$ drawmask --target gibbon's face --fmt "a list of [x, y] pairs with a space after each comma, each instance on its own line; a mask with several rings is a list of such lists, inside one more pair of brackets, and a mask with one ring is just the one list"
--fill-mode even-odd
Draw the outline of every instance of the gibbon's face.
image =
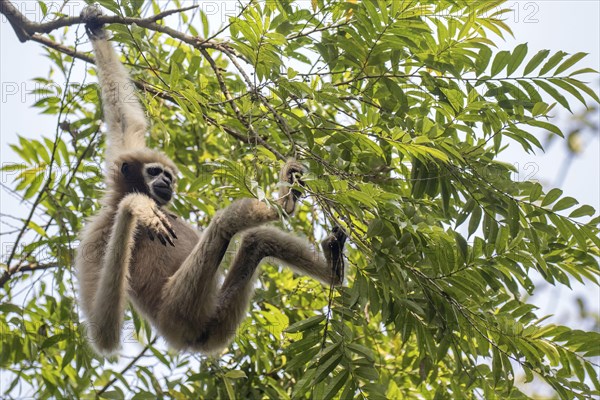
[[171, 199], [173, 194], [174, 178], [173, 171], [160, 163], [151, 163], [149, 164], [144, 164], [143, 167], [142, 174], [150, 195], [158, 204], [163, 205], [167, 204]]
[[171, 199], [173, 194], [176, 178], [173, 170], [159, 162], [145, 163], [135, 160], [121, 163], [122, 184], [124, 184], [123, 193], [142, 193], [147, 195], [153, 199], [158, 205], [166, 205]]

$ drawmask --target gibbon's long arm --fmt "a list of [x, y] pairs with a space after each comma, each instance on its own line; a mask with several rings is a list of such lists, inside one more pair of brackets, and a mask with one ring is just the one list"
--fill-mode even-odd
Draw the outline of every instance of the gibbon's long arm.
[[108, 126], [107, 163], [113, 160], [119, 153], [146, 147], [145, 142], [145, 137], [148, 127], [144, 112], [136, 96], [134, 84], [130, 81], [128, 73], [118, 57], [112, 45], [107, 39], [107, 33], [100, 28], [89, 32], [96, 59], [96, 64], [102, 95], [104, 118]]
[[103, 259], [101, 273], [92, 307], [88, 315], [91, 332], [90, 338], [98, 349], [108, 352], [115, 351], [119, 347], [121, 329], [126, 299], [126, 292], [127, 276], [134, 243], [134, 234], [136, 226], [136, 221], [126, 202], [129, 202], [127, 196], [121, 203], [117, 212]]
[[103, 259], [101, 273], [96, 293], [89, 316], [89, 320], [92, 331], [92, 338], [95, 342], [96, 347], [110, 353], [118, 348], [120, 335], [127, 295], [127, 285], [128, 275], [132, 253], [135, 243], [135, 234], [138, 224], [152, 230], [155, 234], [168, 236], [170, 227], [165, 217], [160, 213], [154, 201], [146, 195], [135, 193], [125, 196], [119, 205]]

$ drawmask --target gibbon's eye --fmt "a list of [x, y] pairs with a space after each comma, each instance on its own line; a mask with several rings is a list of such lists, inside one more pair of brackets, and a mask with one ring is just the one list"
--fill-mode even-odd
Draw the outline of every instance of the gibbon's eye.
[[166, 178], [172, 182], [173, 180], [172, 174], [167, 171], [164, 171], [164, 174]]
[[162, 169], [158, 167], [152, 167], [147, 169], [147, 173], [152, 176], [158, 176], [162, 171]]

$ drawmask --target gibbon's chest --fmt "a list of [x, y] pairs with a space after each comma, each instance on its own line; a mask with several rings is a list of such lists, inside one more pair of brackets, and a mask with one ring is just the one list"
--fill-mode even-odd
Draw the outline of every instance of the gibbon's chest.
[[133, 250], [129, 273], [129, 293], [136, 307], [150, 318], [155, 318], [162, 298], [161, 293], [166, 282], [179, 268], [199, 240], [199, 233], [182, 219], [169, 216], [169, 221], [178, 238], [174, 241], [175, 247], [169, 245], [165, 246], [156, 238], [152, 242], [144, 228], [140, 227], [135, 238], [135, 246]]

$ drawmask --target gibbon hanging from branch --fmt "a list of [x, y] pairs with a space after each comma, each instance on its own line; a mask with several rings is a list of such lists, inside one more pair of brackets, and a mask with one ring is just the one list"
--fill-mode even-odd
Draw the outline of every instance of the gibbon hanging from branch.
[[[279, 219], [277, 209], [253, 198], [239, 199], [216, 214], [206, 229], [201, 233], [166, 209], [172, 198], [178, 171], [174, 163], [164, 154], [146, 147], [145, 138], [148, 127], [144, 112], [137, 101], [127, 72], [107, 38], [107, 34], [96, 18], [102, 14], [98, 7], [88, 7], [82, 12], [93, 47], [102, 95], [104, 117], [108, 128], [106, 192], [101, 202], [103, 207], [87, 224], [81, 234], [76, 264], [80, 287], [80, 303], [88, 321], [90, 340], [99, 353], [111, 353], [119, 348], [125, 306], [128, 298], [136, 309], [152, 323], [172, 347], [208, 353], [218, 351], [228, 344], [245, 315], [253, 292], [256, 268], [265, 257], [275, 257], [299, 272], [313, 277], [326, 284], [341, 285], [344, 278], [343, 247], [347, 236], [337, 227], [322, 243], [323, 254], [313, 250], [308, 242], [296, 236], [263, 224]], [[233, 236], [241, 232], [240, 246], [221, 285], [219, 266]], [[300, 193], [287, 185], [281, 185], [278, 202], [288, 216], [293, 213]], [[280, 178], [283, 182], [303, 184], [300, 178], [305, 169], [300, 163], [290, 159], [281, 169]]]

